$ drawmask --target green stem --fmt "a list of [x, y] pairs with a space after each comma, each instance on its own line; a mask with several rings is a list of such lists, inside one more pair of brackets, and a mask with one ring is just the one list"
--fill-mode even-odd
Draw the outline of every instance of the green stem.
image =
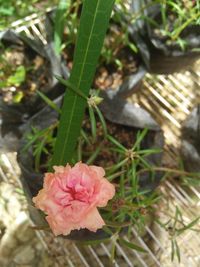
[[172, 40], [176, 40], [184, 29], [194, 20], [198, 18], [200, 16], [200, 12], [198, 12], [198, 13], [194, 15], [184, 23], [182, 24], [175, 33], [172, 33], [172, 37], [171, 35]]

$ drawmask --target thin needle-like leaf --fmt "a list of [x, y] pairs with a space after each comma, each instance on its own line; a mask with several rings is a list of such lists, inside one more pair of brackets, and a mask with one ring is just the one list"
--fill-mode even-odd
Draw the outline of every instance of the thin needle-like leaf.
[[116, 146], [120, 149], [125, 152], [126, 150], [126, 148], [114, 138], [110, 135], [107, 136], [107, 137], [109, 141], [110, 141]]
[[122, 245], [124, 245], [129, 248], [135, 250], [139, 252], [146, 253], [148, 252], [143, 248], [137, 245], [122, 238], [119, 239], [119, 240]]
[[101, 122], [102, 127], [104, 132], [104, 135], [107, 136], [107, 128], [105, 120], [99, 108], [96, 106], [95, 109], [99, 118]]
[[93, 139], [93, 143], [96, 139], [96, 120], [93, 108], [91, 107], [89, 107], [89, 114], [91, 126], [91, 130]]
[[148, 130], [146, 127], [137, 137], [137, 139], [135, 143], [132, 148], [132, 150], [134, 150], [139, 146], [141, 142], [144, 138], [148, 131]]
[[42, 98], [45, 103], [53, 109], [60, 114], [61, 114], [61, 109], [59, 108], [58, 107], [55, 103], [44, 94], [41, 92], [37, 90], [38, 91], [36, 91], [38, 95]]

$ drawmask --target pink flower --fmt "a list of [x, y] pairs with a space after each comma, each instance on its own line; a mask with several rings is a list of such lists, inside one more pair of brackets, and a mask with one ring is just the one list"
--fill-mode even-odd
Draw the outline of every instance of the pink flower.
[[66, 167], [60, 166], [54, 166], [55, 173], [46, 173], [45, 175], [43, 187], [39, 192], [37, 196], [32, 199], [38, 209], [44, 211], [47, 215], [46, 219], [55, 235], [68, 235], [72, 230], [77, 229], [86, 228], [91, 231], [96, 232], [98, 228], [102, 228], [105, 223], [98, 211], [97, 207], [103, 207], [107, 205], [108, 200], [112, 199], [115, 193], [115, 188], [105, 177], [104, 179], [105, 172], [103, 168], [95, 166], [89, 166], [80, 162], [73, 167], [66, 165]]

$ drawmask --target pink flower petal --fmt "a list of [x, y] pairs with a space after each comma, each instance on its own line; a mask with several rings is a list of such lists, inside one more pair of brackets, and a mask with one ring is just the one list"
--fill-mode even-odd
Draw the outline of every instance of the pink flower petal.
[[98, 208], [95, 208], [91, 210], [86, 216], [83, 221], [81, 221], [79, 225], [81, 229], [82, 228], [86, 228], [90, 230], [91, 231], [96, 232], [97, 230], [102, 228], [105, 224], [105, 223], [101, 216], [100, 215], [98, 210], [96, 209]]
[[103, 168], [102, 167], [94, 166], [94, 165], [89, 167], [94, 171], [95, 172], [96, 172], [98, 179], [100, 179], [104, 177], [105, 176], [105, 172]]
[[83, 220], [79, 222], [73, 223], [69, 220], [64, 220], [63, 217], [58, 214], [54, 217], [50, 216], [47, 216], [46, 219], [50, 226], [50, 227], [55, 235], [61, 235], [59, 234], [66, 235], [67, 235], [73, 230], [87, 229], [91, 231], [96, 232], [97, 230], [102, 228], [105, 224], [97, 209], [96, 208], [92, 209], [85, 217], [84, 220]]
[[53, 168], [55, 171], [55, 173], [60, 173], [69, 172], [71, 168], [69, 164], [68, 163], [65, 167], [63, 166], [53, 166]]
[[109, 181], [104, 178], [104, 179], [101, 180], [101, 184], [100, 191], [98, 196], [98, 200], [97, 205], [99, 207], [105, 207], [107, 204], [108, 200], [112, 199], [114, 197], [115, 193], [115, 189], [114, 185], [109, 182]]
[[54, 234], [57, 235], [61, 234], [68, 235], [72, 230], [86, 228], [94, 232], [98, 229], [102, 228], [105, 224], [96, 207], [102, 207], [106, 206], [108, 201], [114, 196], [115, 192], [114, 186], [104, 178], [105, 172], [102, 167], [93, 166], [89, 166], [80, 162], [78, 162], [72, 169], [69, 164], [65, 167], [61, 166], [54, 166], [55, 173], [45, 173], [43, 189], [39, 191], [38, 195], [32, 199], [36, 207], [42, 210], [47, 214], [46, 218]]

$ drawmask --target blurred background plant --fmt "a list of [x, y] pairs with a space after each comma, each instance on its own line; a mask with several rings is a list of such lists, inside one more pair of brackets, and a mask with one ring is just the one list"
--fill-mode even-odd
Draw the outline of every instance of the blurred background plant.
[[58, 0], [51, 0], [53, 1], [47, 0], [10, 0], [4, 1], [6, 0], [0, 0], [0, 11], [1, 19], [0, 26], [0, 30], [2, 30], [7, 27], [13, 22], [17, 20], [35, 12], [43, 12], [41, 11], [46, 9], [44, 8], [50, 7], [53, 5], [57, 4]]
[[179, 263], [181, 262], [181, 252], [176, 239], [186, 231], [193, 231], [197, 233], [199, 233], [200, 231], [199, 226], [199, 222], [200, 216], [197, 216], [193, 221], [187, 222], [186, 221], [181, 211], [177, 205], [175, 208], [175, 212], [174, 216], [170, 216], [169, 214], [166, 215], [170, 218], [169, 219], [168, 221], [164, 222], [157, 218], [155, 218], [155, 220], [165, 231], [169, 233], [170, 238], [171, 242], [171, 259], [172, 263], [176, 257]]
[[9, 105], [16, 104], [23, 104], [25, 105], [28, 100], [27, 108], [34, 101], [36, 93], [36, 89], [43, 88], [40, 90], [47, 92], [47, 87], [50, 87], [51, 80], [48, 76], [50, 72], [49, 67], [50, 63], [49, 63], [48, 59], [44, 58], [31, 49], [26, 43], [21, 43], [19, 37], [17, 36], [19, 44], [14, 44], [14, 41], [9, 44], [6, 43], [5, 40], [0, 41], [0, 50], [1, 54], [0, 59], [0, 91], [2, 98], [3, 102]]
[[[185, 37], [186, 33], [187, 28], [188, 30], [187, 34], [190, 34], [191, 29], [196, 26], [200, 26], [200, 2], [195, 0], [196, 1], [178, 0], [174, 1], [168, 0], [155, 0], [151, 1], [145, 1], [147, 8], [154, 8], [156, 12], [155, 12], [153, 16], [148, 16], [148, 11], [145, 16], [146, 8], [142, 9], [144, 12], [141, 18], [145, 20], [150, 26], [153, 30], [154, 35], [161, 39], [165, 39], [167, 45], [171, 45], [176, 44], [183, 50], [187, 49], [188, 41]], [[198, 36], [199, 29], [196, 32], [196, 36]], [[193, 37], [195, 37], [194, 34], [193, 32]]]
[[[9, 58], [12, 53], [9, 48], [5, 49], [1, 44], [3, 51], [4, 49], [4, 53], [1, 53], [0, 60], [0, 66], [1, 70], [0, 71], [0, 89], [2, 92], [5, 91], [11, 91], [13, 95], [12, 100], [13, 103], [17, 103], [21, 101], [23, 95], [22, 91], [14, 92], [16, 91], [16, 87], [20, 87], [25, 80], [26, 78], [26, 74], [27, 70], [25, 66], [24, 65], [12, 64], [14, 63], [9, 60]], [[4, 100], [10, 102], [7, 95]]]

